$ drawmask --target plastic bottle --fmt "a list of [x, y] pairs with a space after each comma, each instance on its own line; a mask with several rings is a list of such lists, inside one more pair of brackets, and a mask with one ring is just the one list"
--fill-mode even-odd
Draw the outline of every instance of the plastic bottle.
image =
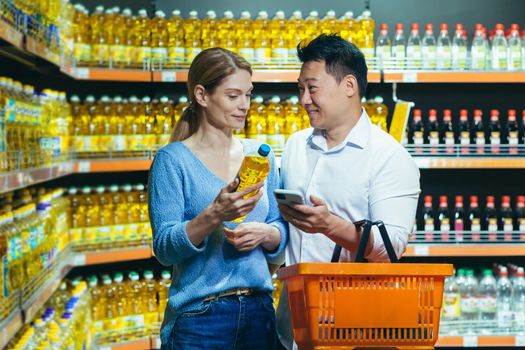
[[106, 41], [104, 34], [104, 7], [100, 5], [96, 7], [95, 12], [91, 15], [90, 19], [91, 37], [91, 64], [96, 65], [103, 66], [105, 62], [109, 62], [109, 48]]
[[139, 280], [139, 276], [137, 272], [131, 271], [128, 276], [129, 280], [127, 286], [128, 299], [129, 303], [128, 314], [130, 315], [128, 319], [129, 320], [128, 327], [132, 328], [135, 327], [140, 327], [144, 325], [143, 302], [143, 298], [142, 285]]
[[304, 44], [306, 45], [312, 40], [320, 34], [321, 28], [321, 21], [320, 21], [318, 12], [314, 10], [315, 11], [311, 11], [305, 21], [305, 40]]
[[434, 37], [432, 24], [426, 24], [425, 29], [425, 33], [422, 40], [422, 67], [425, 69], [436, 69], [436, 57], [437, 47], [436, 38]]
[[407, 68], [405, 60], [407, 55], [406, 54], [406, 40], [403, 31], [403, 23], [396, 23], [396, 31], [393, 42], [392, 47], [392, 56], [395, 60], [397, 67], [402, 69]]
[[425, 235], [425, 241], [434, 241], [434, 211], [432, 205], [432, 196], [428, 195], [424, 197], [423, 220], [422, 225]]
[[511, 283], [508, 277], [508, 272], [506, 267], [501, 267], [499, 273], [499, 278], [497, 284], [497, 309], [498, 329], [500, 333], [505, 334], [510, 334], [514, 325], [515, 317], [513, 308], [512, 306], [513, 292]]
[[91, 35], [90, 18], [84, 6], [80, 4], [76, 4], [74, 8], [75, 9], [73, 23], [72, 21], [73, 32], [74, 52], [73, 56], [75, 61], [78, 65], [87, 65], [91, 60]]
[[513, 232], [514, 228], [513, 221], [514, 215], [511, 206], [510, 200], [510, 196], [506, 195], [501, 197], [501, 207], [499, 213], [499, 221], [498, 225], [500, 231], [503, 231], [503, 240], [508, 242], [513, 240]]
[[245, 58], [249, 62], [253, 62], [255, 57], [254, 44], [252, 34], [253, 26], [253, 22], [251, 19], [251, 14], [247, 11], [243, 11], [237, 25], [237, 47], [239, 55]]
[[246, 125], [247, 137], [258, 140], [264, 143], [267, 142], [266, 132], [267, 126], [267, 113], [262, 96], [256, 96], [251, 103]]
[[443, 122], [441, 126], [440, 137], [440, 143], [443, 143], [447, 145], [451, 145], [451, 146], [455, 144], [455, 135], [454, 128], [452, 122], [451, 110], [446, 108], [443, 112]]
[[135, 20], [133, 32], [134, 32], [134, 38], [133, 42], [134, 50], [132, 62], [133, 66], [141, 68], [150, 67], [151, 59], [151, 41], [150, 20], [147, 13], [146, 9], [141, 9], [138, 11], [138, 15]]
[[522, 30], [521, 33], [521, 48], [522, 64], [521, 66], [522, 70], [525, 70], [525, 30]]
[[106, 315], [107, 301], [106, 296], [101, 286], [98, 286], [98, 280], [96, 276], [91, 276], [88, 280], [92, 302], [90, 308], [92, 318], [94, 322], [93, 327], [93, 332], [96, 334], [103, 330], [103, 324], [102, 320], [104, 320]]
[[483, 272], [483, 276], [480, 282], [479, 289], [479, 296], [480, 320], [484, 321], [482, 325], [483, 325], [482, 332], [486, 334], [491, 333], [491, 327], [495, 322], [497, 318], [497, 286], [496, 279], [494, 278], [490, 269], [484, 269]]
[[127, 36], [128, 29], [126, 26], [126, 18], [131, 15], [130, 9], [126, 9], [120, 14], [120, 8], [117, 7], [113, 9], [112, 23], [113, 33], [113, 41], [112, 45], [110, 49], [111, 55], [111, 66], [114, 67], [123, 68], [127, 60], [126, 56]]
[[499, 146], [501, 142], [501, 127], [499, 121], [499, 111], [495, 109], [494, 109], [490, 111], [491, 114], [489, 126], [489, 135], [490, 143], [492, 146], [492, 152], [494, 153], [498, 153], [499, 151], [499, 147], [493, 147], [496, 146], [494, 145]]
[[519, 129], [518, 124], [516, 118], [516, 110], [512, 109], [509, 109], [507, 115], [508, 113], [507, 126], [507, 143], [510, 145], [518, 145], [519, 141]]
[[463, 30], [463, 24], [456, 24], [456, 30], [452, 42], [452, 68], [458, 70], [462, 70], [466, 68], [467, 56], [467, 41], [464, 35]]
[[479, 295], [477, 278], [476, 280], [473, 270], [466, 270], [466, 276], [465, 283], [460, 287], [461, 303], [460, 305], [461, 309], [461, 318], [467, 325], [467, 334], [475, 332], [475, 324], [471, 321], [475, 321], [479, 319], [479, 310], [478, 295]]
[[484, 229], [488, 231], [488, 237], [489, 241], [496, 241], [499, 239], [498, 234], [498, 220], [497, 213], [495, 207], [495, 200], [494, 196], [487, 196], [486, 201], [486, 206], [484, 216]]
[[379, 67], [388, 67], [390, 63], [392, 46], [388, 33], [388, 25], [383, 23], [380, 27], [380, 32], [377, 40], [376, 47], [376, 59], [377, 57]]
[[507, 41], [504, 35], [504, 26], [501, 24], [496, 24], [496, 29], [495, 34], [492, 40], [491, 58], [493, 70], [506, 70], [508, 66], [508, 46]]
[[455, 232], [455, 241], [460, 242], [464, 240], [464, 231], [466, 227], [466, 215], [464, 209], [463, 200], [463, 196], [455, 196], [455, 207], [453, 215], [453, 228]]
[[474, 143], [479, 146], [484, 146], [486, 142], [485, 137], [485, 129], [482, 120], [482, 111], [480, 110], [474, 110], [474, 118], [471, 130], [472, 137], [473, 143]]
[[478, 201], [478, 196], [470, 196], [469, 217], [468, 222], [469, 220], [469, 227], [471, 234], [470, 240], [475, 241], [479, 241], [481, 237], [480, 236], [480, 232], [482, 228], [481, 223], [481, 216]]
[[170, 66], [174, 66], [182, 64], [185, 60], [186, 55], [186, 51], [184, 41], [183, 19], [180, 16], [180, 10], [174, 10], [172, 13], [172, 17], [168, 20], [167, 24], [168, 38], [168, 61]]
[[106, 9], [104, 14], [102, 32], [103, 30], [104, 41], [107, 46], [107, 52], [104, 57], [105, 61], [103, 62], [104, 66], [109, 66], [112, 60], [113, 53], [115, 41], [115, 29], [114, 25], [115, 19], [115, 14], [113, 9]]
[[155, 132], [157, 136], [156, 146], [161, 147], [169, 142], [169, 138], [173, 127], [173, 107], [172, 103], [167, 96], [162, 96], [154, 111], [156, 117]]
[[299, 45], [306, 36], [305, 31], [305, 22], [302, 16], [302, 12], [296, 9], [288, 21], [287, 27], [288, 37], [287, 35], [288, 49], [288, 61], [291, 63], [298, 63], [299, 61], [297, 55], [297, 45]]
[[[259, 148], [256, 154], [250, 154], [246, 155], [242, 163], [238, 176], [239, 180], [239, 184], [236, 191], [240, 191], [259, 182], [264, 181], [270, 170], [270, 165], [267, 157], [272, 149], [268, 145], [262, 144]], [[246, 216], [243, 216], [231, 221], [235, 222], [242, 222]], [[256, 194], [258, 192], [253, 192], [245, 195], [244, 199], [250, 197]]]
[[361, 27], [361, 31], [362, 45], [359, 47], [363, 53], [366, 59], [370, 59], [373, 58], [374, 52], [374, 34], [375, 22], [371, 16], [371, 12], [369, 10], [365, 10], [362, 15], [361, 22], [360, 20]]
[[237, 52], [237, 43], [235, 31], [235, 22], [234, 17], [232, 11], [226, 10], [223, 17], [219, 22], [219, 40], [220, 46], [234, 52]]
[[162, 322], [164, 318], [164, 315], [169, 296], [169, 289], [171, 285], [171, 273], [165, 269], [161, 274], [161, 280], [159, 281], [157, 286], [158, 290], [158, 322]]
[[354, 17], [354, 13], [352, 11], [348, 11], [339, 19], [340, 25], [340, 36], [345, 40], [349, 42], [355, 42], [354, 38], [356, 31], [357, 33], [356, 26], [356, 21]]
[[272, 62], [277, 64], [288, 63], [288, 47], [285, 34], [286, 32], [286, 22], [285, 15], [283, 11], [277, 11], [275, 16], [270, 23], [271, 39]]
[[515, 329], [517, 334], [521, 335], [525, 334], [525, 275], [523, 267], [519, 267], [513, 285], [512, 311], [514, 309], [515, 319]]
[[450, 241], [450, 215], [448, 207], [448, 197], [443, 195], [439, 197], [439, 208], [437, 214], [437, 229], [442, 232], [440, 237], [441, 241]]
[[203, 19], [201, 23], [201, 32], [202, 48], [205, 49], [217, 46], [219, 43], [218, 22], [215, 11], [209, 10], [206, 14], [206, 18]]
[[151, 21], [151, 35], [152, 57], [152, 66], [161, 69], [166, 65], [168, 58], [168, 30], [166, 16], [163, 11], [155, 11], [155, 17]]
[[421, 117], [421, 110], [419, 109], [415, 109], [413, 113], [413, 117], [409, 132], [409, 138], [411, 142], [415, 145], [423, 145], [424, 143], [424, 132], [423, 125]]
[[153, 272], [147, 269], [144, 273], [144, 278], [142, 282], [142, 291], [144, 319], [145, 324], [149, 329], [155, 323], [158, 317], [157, 296], [157, 282], [154, 278]]
[[302, 126], [302, 119], [300, 113], [299, 102], [299, 98], [296, 96], [291, 96], [284, 108], [285, 112], [285, 126], [286, 140], [294, 133], [300, 130]]
[[510, 71], [520, 70], [522, 66], [522, 62], [521, 41], [519, 29], [520, 29], [518, 24], [511, 24], [511, 30], [510, 35], [508, 38], [508, 62], [507, 66]]
[[438, 145], [439, 143], [439, 126], [437, 120], [437, 112], [435, 109], [431, 109], [430, 108], [429, 113], [427, 128], [427, 133], [426, 138], [429, 144], [432, 145]]
[[483, 32], [483, 26], [480, 24], [476, 24], [475, 29], [474, 37], [472, 41], [471, 50], [471, 69], [476, 70], [484, 70], [487, 68], [488, 54], [487, 50], [488, 44]]
[[520, 232], [522, 232], [519, 237], [520, 241], [524, 240], [525, 238], [525, 233], [523, 233], [525, 230], [525, 196], [517, 196], [516, 199], [515, 221], [515, 228]]
[[284, 148], [285, 140], [284, 110], [281, 107], [281, 101], [279, 96], [273, 96], [267, 106], [267, 141], [270, 146], [274, 148], [279, 150]]

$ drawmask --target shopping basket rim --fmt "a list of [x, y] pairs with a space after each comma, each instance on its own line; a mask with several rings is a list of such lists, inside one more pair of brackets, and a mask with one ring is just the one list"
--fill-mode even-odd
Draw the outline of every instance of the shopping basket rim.
[[283, 280], [300, 275], [346, 275], [387, 276], [410, 277], [415, 276], [419, 277], [423, 276], [427, 276], [431, 277], [436, 276], [443, 277], [452, 275], [454, 267], [452, 264], [431, 264], [409, 263], [355, 263], [349, 262], [335, 263], [309, 262], [307, 263], [300, 263], [282, 268], [277, 271], [278, 278]]

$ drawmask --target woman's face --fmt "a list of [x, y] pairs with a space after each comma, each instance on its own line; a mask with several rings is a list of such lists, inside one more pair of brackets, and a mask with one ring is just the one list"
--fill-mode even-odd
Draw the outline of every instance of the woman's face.
[[236, 129], [244, 128], [247, 114], [250, 106], [251, 92], [253, 88], [251, 81], [251, 76], [249, 72], [243, 69], [239, 69], [233, 74], [229, 76], [211, 93], [207, 94], [205, 111], [205, 115], [209, 124], [221, 129], [225, 128]]

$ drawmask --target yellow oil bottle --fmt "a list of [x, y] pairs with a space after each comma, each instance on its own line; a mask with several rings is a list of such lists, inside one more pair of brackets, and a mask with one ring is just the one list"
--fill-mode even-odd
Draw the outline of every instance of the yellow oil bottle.
[[156, 122], [155, 127], [156, 140], [156, 144], [159, 148], [165, 145], [169, 142], [172, 126], [173, 105], [167, 96], [162, 96], [160, 100], [155, 109]]
[[123, 199], [123, 207], [125, 212], [126, 218], [126, 224], [124, 230], [124, 241], [127, 242], [134, 240], [138, 238], [137, 234], [138, 226], [138, 216], [139, 210], [136, 196], [134, 192], [131, 184], [124, 184], [121, 188], [122, 195]]
[[109, 119], [109, 127], [110, 141], [111, 149], [115, 151], [124, 151], [126, 147], [126, 142], [124, 134], [125, 121], [124, 120], [124, 105], [122, 97], [116, 96], [112, 99], [111, 103]]
[[144, 136], [143, 144], [141, 149], [148, 150], [155, 148], [156, 141], [156, 137], [154, 132], [155, 116], [151, 99], [146, 95], [142, 100], [142, 108], [140, 109], [139, 120], [139, 127], [142, 132]]
[[85, 212], [85, 228], [83, 232], [82, 240], [89, 245], [95, 243], [97, 236], [97, 230], [99, 215], [98, 213], [99, 209], [98, 203], [95, 203], [94, 198], [91, 187], [85, 185], [82, 189], [82, 200]]
[[286, 38], [286, 29], [287, 23], [285, 17], [284, 11], [277, 11], [275, 16], [270, 23], [271, 42], [272, 56], [272, 63], [280, 64], [288, 62], [288, 44]]
[[186, 96], [180, 96], [178, 100], [178, 104], [176, 106], [174, 110], [174, 120], [176, 124], [180, 119], [185, 109], [189, 106], [188, 99]]
[[289, 100], [285, 106], [285, 136], [286, 140], [294, 133], [302, 129], [302, 118], [299, 103], [299, 98], [296, 96], [291, 96]]
[[360, 28], [358, 40], [358, 46], [364, 54], [366, 59], [370, 59], [373, 58], [375, 45], [374, 36], [375, 21], [371, 18], [371, 13], [369, 10], [365, 10], [362, 15], [360, 23]]
[[247, 11], [242, 11], [240, 20], [236, 23], [237, 41], [237, 47], [239, 55], [243, 57], [249, 62], [253, 62], [255, 56], [253, 40], [252, 33], [253, 35], [253, 22], [250, 13]]
[[132, 12], [129, 8], [125, 8], [122, 13], [124, 17], [124, 23], [125, 21], [124, 29], [121, 29], [126, 32], [117, 31], [117, 35], [120, 35], [125, 41], [125, 56], [123, 62], [123, 66], [128, 67], [132, 67], [135, 52], [134, 39], [135, 18], [132, 14]]
[[116, 309], [116, 289], [111, 278], [106, 275], [103, 279], [103, 291], [106, 303], [105, 307], [103, 306], [105, 310], [104, 324], [103, 325], [104, 329], [114, 329], [116, 325], [117, 310]]
[[144, 271], [142, 286], [143, 311], [144, 315], [144, 324], [146, 325], [147, 329], [151, 329], [154, 324], [157, 320], [158, 313], [157, 296], [157, 282], [154, 278], [153, 272], [149, 270]]
[[354, 17], [354, 15], [352, 11], [348, 11], [339, 19], [340, 25], [340, 36], [345, 40], [351, 42], [355, 42], [355, 33], [357, 32], [356, 27], [356, 21]]
[[141, 102], [136, 96], [130, 96], [128, 108], [125, 111], [125, 123], [124, 132], [126, 136], [126, 149], [130, 151], [134, 151], [142, 149], [144, 135], [143, 135], [139, 120], [140, 116]]
[[[115, 329], [120, 331], [124, 330], [127, 326], [127, 316], [128, 304], [126, 289], [126, 285], [123, 281], [124, 279], [122, 273], [115, 273], [113, 280], [113, 285], [115, 288], [114, 309], [115, 311]], [[119, 341], [123, 341], [128, 340], [124, 337], [120, 337]]]
[[335, 11], [331, 10], [327, 11], [326, 16], [322, 19], [321, 24], [321, 32], [324, 34], [339, 34], [340, 32], [339, 23], [336, 17]]
[[374, 98], [375, 106], [375, 110], [372, 111], [373, 114], [372, 123], [377, 125], [383, 130], [387, 132], [388, 132], [387, 125], [388, 109], [386, 105], [384, 104], [384, 100], [382, 96], [378, 96]]
[[202, 20], [201, 29], [201, 37], [202, 49], [206, 49], [219, 46], [218, 20], [217, 20], [215, 11], [211, 10], [207, 12], [207, 17]]
[[111, 100], [107, 95], [102, 96], [97, 105], [95, 118], [96, 122], [95, 129], [95, 134], [98, 138], [98, 143], [96, 147], [98, 151], [105, 151], [112, 150], [112, 140], [110, 130], [111, 128], [110, 123], [110, 119], [112, 112], [112, 105]]
[[126, 26], [126, 19], [132, 13], [125, 12], [119, 13], [121, 12], [114, 8], [112, 17], [113, 21], [112, 23], [113, 33], [113, 40], [112, 45], [110, 49], [111, 53], [111, 67], [120, 68], [124, 68], [126, 61], [126, 53], [127, 37], [128, 29]]
[[273, 148], [277, 150], [282, 150], [284, 146], [285, 142], [285, 122], [284, 111], [281, 105], [281, 100], [279, 96], [273, 96], [269, 102], [267, 106], [267, 141], [269, 145]]
[[150, 25], [150, 20], [147, 13], [146, 9], [141, 9], [138, 11], [138, 15], [135, 21], [133, 31], [133, 45], [134, 53], [132, 53], [133, 58], [132, 61], [132, 65], [139, 68], [146, 68], [150, 67], [151, 58]]
[[87, 128], [84, 139], [84, 147], [85, 151], [98, 151], [98, 136], [97, 131], [98, 127], [97, 122], [97, 105], [94, 97], [90, 95], [86, 97], [85, 104], [85, 108], [86, 114], [84, 117], [87, 121]]
[[109, 54], [109, 50], [108, 45], [106, 41], [104, 30], [104, 19], [105, 15], [103, 6], [97, 6], [94, 13], [90, 17], [91, 39], [91, 65], [96, 66], [103, 66], [105, 62], [108, 62]]
[[[270, 165], [267, 157], [272, 149], [266, 144], [262, 144], [256, 153], [252, 154], [247, 154], [242, 162], [238, 177], [239, 179], [239, 184], [236, 191], [240, 191], [259, 182], [264, 181], [270, 170]], [[234, 222], [241, 222], [245, 219], [247, 215], [244, 215], [231, 221]], [[257, 190], [244, 196], [244, 198], [247, 198], [257, 194]]]
[[287, 29], [288, 37], [287, 35], [288, 49], [288, 59], [290, 63], [298, 63], [297, 50], [297, 45], [306, 37], [305, 30], [305, 22], [302, 16], [301, 11], [297, 10], [293, 12], [292, 17], [288, 21], [287, 25]]
[[219, 27], [219, 44], [220, 46], [229, 50], [233, 52], [238, 52], [237, 45], [237, 36], [235, 32], [236, 28], [236, 22], [234, 19], [233, 13], [228, 10], [224, 12], [224, 17], [220, 20], [218, 25]]
[[180, 15], [180, 10], [174, 10], [172, 13], [172, 17], [168, 20], [167, 24], [168, 38], [168, 62], [169, 66], [174, 66], [182, 64], [184, 61], [186, 56], [185, 51], [184, 37], [183, 20]]
[[166, 15], [163, 11], [155, 11], [155, 17], [151, 22], [151, 35], [152, 57], [152, 66], [161, 69], [166, 65], [168, 58], [168, 35]]
[[111, 211], [113, 218], [112, 220], [114, 225], [112, 227], [111, 235], [113, 241], [118, 242], [122, 242], [124, 238], [125, 230], [125, 226], [127, 223], [127, 209], [125, 203], [125, 199], [123, 195], [119, 191], [118, 185], [113, 184], [109, 188], [111, 199], [112, 210]]
[[268, 142], [267, 141], [266, 129], [267, 127], [267, 114], [265, 105], [262, 96], [256, 96], [250, 106], [250, 109], [247, 118], [247, 122], [246, 129], [247, 137], [252, 139], [256, 139], [264, 143]]
[[272, 55], [271, 42], [271, 33], [270, 31], [268, 15], [266, 11], [260, 11], [257, 18], [254, 22], [253, 29], [254, 61], [255, 64], [262, 65], [269, 64], [271, 60]]
[[319, 18], [319, 15], [317, 11], [311, 11], [305, 21], [305, 45], [308, 43], [320, 34], [321, 28], [321, 22]]
[[184, 34], [185, 58], [185, 62], [189, 64], [192, 62], [196, 55], [202, 51], [201, 38], [201, 23], [198, 17], [198, 12], [193, 10], [189, 12], [189, 17], [183, 22]]
[[107, 46], [107, 54], [105, 53], [103, 64], [104, 66], [108, 66], [112, 65], [112, 61], [113, 53], [115, 42], [115, 32], [116, 28], [114, 27], [115, 23], [115, 19], [116, 17], [113, 9], [106, 9], [104, 14], [103, 23], [103, 32], [104, 40]]
[[6, 223], [4, 227], [8, 243], [7, 244], [7, 250], [8, 286], [8, 293], [9, 295], [15, 290], [21, 287], [23, 282], [23, 267], [22, 244], [22, 233], [15, 221], [15, 217], [19, 220], [20, 212], [19, 208], [6, 213]]
[[135, 194], [136, 200], [136, 204], [134, 207], [137, 212], [134, 216], [138, 222], [137, 227], [137, 237], [142, 245], [148, 245], [151, 239], [151, 230], [149, 221], [148, 208], [147, 194], [145, 190], [145, 186], [142, 184], [137, 184], [133, 186]]
[[142, 286], [138, 273], [133, 271], [129, 273], [126, 291], [127, 291], [128, 309], [128, 327], [130, 330], [127, 334], [128, 339], [132, 339], [142, 334], [137, 334], [137, 331], [132, 328], [137, 327], [139, 329], [144, 326], [143, 301], [143, 297]]
[[158, 299], [158, 322], [162, 322], [164, 318], [164, 314], [168, 300], [169, 296], [169, 289], [171, 285], [171, 273], [165, 269], [161, 274], [161, 279], [158, 283], [157, 287]]
[[72, 23], [73, 41], [74, 48], [73, 49], [73, 58], [77, 65], [87, 65], [91, 60], [91, 34], [90, 19], [86, 9], [80, 3], [74, 6], [74, 15]]
[[113, 225], [113, 211], [111, 197], [110, 193], [106, 192], [106, 187], [100, 185], [95, 188], [96, 195], [94, 197], [94, 201], [98, 208], [98, 226], [96, 234], [96, 242], [102, 246], [99, 248], [109, 248], [109, 244], [111, 240], [111, 225]]

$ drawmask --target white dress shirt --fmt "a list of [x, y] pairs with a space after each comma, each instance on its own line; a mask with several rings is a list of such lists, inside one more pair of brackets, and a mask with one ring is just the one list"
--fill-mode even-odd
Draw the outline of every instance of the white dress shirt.
[[[309, 198], [312, 194], [323, 199], [331, 212], [348, 221], [354, 222], [362, 219], [383, 220], [396, 253], [399, 258], [405, 250], [414, 222], [420, 190], [419, 183], [419, 169], [404, 147], [388, 134], [372, 123], [364, 109], [359, 120], [342, 143], [329, 149], [322, 130], [310, 128], [293, 134], [286, 143], [281, 162], [281, 177], [283, 188], [297, 190], [303, 194], [307, 203], [310, 204]], [[330, 262], [335, 243], [323, 234], [314, 234], [304, 233], [290, 223], [289, 228], [289, 240], [285, 253], [286, 266], [302, 262]], [[374, 239], [373, 249], [366, 257], [370, 262], [390, 261], [378, 230], [375, 226], [370, 236]], [[280, 306], [277, 314], [278, 322], [289, 322], [289, 315], [282, 315], [289, 308]], [[343, 248], [340, 261], [351, 261], [353, 256]], [[285, 336], [279, 331], [282, 341], [289, 337]], [[287, 299], [283, 294], [280, 299], [287, 303]]]

